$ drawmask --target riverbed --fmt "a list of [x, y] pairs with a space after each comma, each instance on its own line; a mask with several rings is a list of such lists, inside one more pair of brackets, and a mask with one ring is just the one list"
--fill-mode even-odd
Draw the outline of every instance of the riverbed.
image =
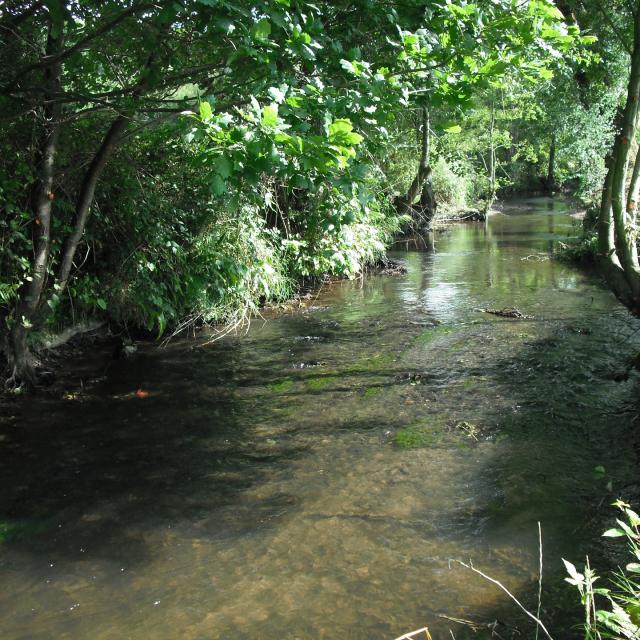
[[[571, 206], [561, 201], [530, 199], [511, 203], [483, 223], [457, 224], [436, 238], [435, 253], [398, 245], [392, 255], [408, 267], [405, 275], [378, 275], [324, 286], [306, 306], [267, 320], [256, 318], [247, 333], [206, 344], [207, 337], [142, 348], [133, 360], [110, 362], [92, 381], [60, 398], [42, 396], [16, 404], [14, 415], [0, 425], [0, 636], [3, 640], [78, 639], [389, 639], [427, 624], [435, 638], [469, 637], [471, 621], [482, 629], [498, 619], [505, 638], [518, 626], [524, 637], [533, 637], [533, 627], [498, 588], [452, 561], [467, 560], [499, 580], [535, 611], [539, 557], [538, 521], [542, 528], [544, 568], [542, 611], [559, 640], [575, 635], [569, 628], [579, 614], [579, 600], [563, 580], [562, 556], [580, 564], [584, 555], [605, 556], [599, 534], [614, 513], [607, 505], [620, 495], [638, 495], [638, 374], [628, 369], [630, 355], [640, 352], [640, 324], [615, 299], [596, 275], [549, 258], [556, 244], [579, 231]], [[503, 318], [480, 309], [518, 308], [525, 318]]]

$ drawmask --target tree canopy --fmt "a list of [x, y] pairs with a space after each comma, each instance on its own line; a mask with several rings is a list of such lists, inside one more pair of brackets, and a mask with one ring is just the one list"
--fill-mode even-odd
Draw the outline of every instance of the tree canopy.
[[[588, 120], [568, 114], [566, 95], [586, 113], [602, 103], [594, 70], [621, 58], [622, 44], [600, 52], [594, 64], [592, 23], [582, 32], [573, 9], [546, 0], [406, 1], [359, 0], [347, 2], [186, 0], [93, 2], [7, 1], [0, 11], [0, 105], [3, 161], [0, 170], [2, 204], [0, 298], [8, 359], [15, 379], [34, 380], [30, 347], [41, 331], [53, 331], [79, 317], [96, 316], [162, 333], [205, 321], [240, 320], [262, 300], [289, 296], [296, 279], [324, 274], [351, 276], [383, 254], [387, 240], [413, 214], [415, 197], [429, 186], [440, 200], [483, 201], [488, 209], [498, 190], [531, 180], [546, 162], [553, 136], [554, 157], [568, 159], [574, 130]], [[570, 162], [560, 162], [557, 174], [568, 179], [598, 160], [616, 97], [599, 112], [597, 140]], [[589, 81], [579, 79], [588, 67]]]

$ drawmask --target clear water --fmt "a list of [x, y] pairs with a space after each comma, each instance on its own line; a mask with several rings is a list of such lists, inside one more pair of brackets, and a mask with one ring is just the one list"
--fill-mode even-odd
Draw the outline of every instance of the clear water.
[[[67, 399], [32, 398], [0, 425], [0, 636], [4, 639], [86, 638], [223, 639], [388, 639], [427, 624], [435, 637], [468, 637], [471, 628], [450, 617], [486, 624], [501, 619], [505, 638], [517, 624], [525, 637], [533, 637], [533, 628], [498, 589], [449, 560], [469, 560], [504, 583], [528, 605], [535, 607], [538, 558], [537, 521], [543, 526], [545, 570], [543, 612], [559, 638], [573, 637], [576, 597], [562, 581], [561, 556], [579, 562], [585, 553], [599, 554], [599, 531], [612, 512], [605, 505], [620, 494], [637, 493], [637, 374], [625, 374], [629, 355], [640, 351], [640, 325], [592, 275], [545, 258], [555, 242], [575, 232], [576, 224], [565, 204], [539, 199], [513, 204], [487, 222], [454, 226], [436, 241], [436, 253], [396, 252], [410, 270], [403, 276], [374, 276], [324, 287], [308, 309], [254, 322], [247, 335], [210, 344], [177, 341], [165, 349], [145, 346], [135, 360], [110, 364], [104, 380]], [[531, 319], [513, 320], [478, 312], [478, 308], [516, 307]], [[150, 393], [145, 399], [133, 393], [139, 386]], [[605, 468], [604, 479], [593, 471], [599, 464]]]

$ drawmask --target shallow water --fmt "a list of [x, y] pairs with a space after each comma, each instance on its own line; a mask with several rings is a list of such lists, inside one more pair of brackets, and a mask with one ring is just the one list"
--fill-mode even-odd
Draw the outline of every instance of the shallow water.
[[[65, 400], [35, 399], [23, 405], [0, 428], [0, 636], [4, 639], [87, 638], [280, 639], [387, 639], [427, 624], [435, 637], [467, 637], [470, 627], [440, 616], [488, 623], [500, 618], [505, 638], [517, 624], [526, 638], [534, 631], [494, 586], [449, 561], [470, 558], [534, 608], [538, 562], [537, 521], [543, 528], [545, 569], [543, 610], [559, 638], [572, 637], [576, 597], [562, 581], [561, 556], [579, 562], [585, 553], [599, 554], [598, 534], [611, 512], [604, 506], [620, 493], [637, 492], [637, 441], [632, 422], [637, 414], [638, 376], [625, 368], [629, 355], [640, 351], [640, 326], [594, 276], [547, 258], [555, 242], [575, 232], [577, 223], [564, 203], [538, 199], [513, 204], [487, 222], [457, 225], [436, 240], [436, 253], [396, 252], [410, 270], [403, 276], [374, 276], [324, 287], [309, 309], [254, 323], [248, 334], [195, 349], [193, 342], [174, 343], [166, 349], [143, 348], [136, 360], [110, 364], [104, 380]], [[533, 319], [512, 320], [483, 313], [477, 309], [515, 307]], [[141, 386], [150, 396], [139, 399], [132, 393]]]

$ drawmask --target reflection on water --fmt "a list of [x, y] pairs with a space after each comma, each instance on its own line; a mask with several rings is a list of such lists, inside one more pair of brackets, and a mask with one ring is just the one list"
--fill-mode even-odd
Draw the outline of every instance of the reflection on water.
[[[2, 638], [266, 638], [389, 638], [427, 623], [437, 637], [464, 636], [470, 630], [438, 615], [488, 622], [498, 618], [530, 630], [498, 590], [448, 562], [450, 558], [472, 559], [530, 603], [536, 598], [537, 520], [544, 530], [547, 612], [565, 632], [573, 594], [561, 587], [561, 555], [578, 559], [595, 544], [602, 517], [594, 505], [613, 497], [635, 479], [633, 447], [620, 448], [636, 411], [637, 376], [624, 376], [624, 357], [640, 348], [639, 325], [592, 276], [545, 258], [555, 241], [573, 233], [572, 217], [542, 201], [521, 202], [483, 224], [456, 225], [436, 241], [436, 253], [398, 253], [410, 270], [405, 276], [378, 276], [325, 288], [309, 311], [254, 323], [248, 335], [195, 350], [187, 343], [144, 351], [136, 361], [112, 364], [106, 381], [73, 401], [34, 400], [3, 427], [0, 437], [0, 561]], [[535, 319], [515, 321], [480, 313], [478, 309], [514, 306]], [[130, 393], [141, 385], [151, 394], [140, 400]], [[606, 480], [594, 478], [595, 465], [606, 467]]]

